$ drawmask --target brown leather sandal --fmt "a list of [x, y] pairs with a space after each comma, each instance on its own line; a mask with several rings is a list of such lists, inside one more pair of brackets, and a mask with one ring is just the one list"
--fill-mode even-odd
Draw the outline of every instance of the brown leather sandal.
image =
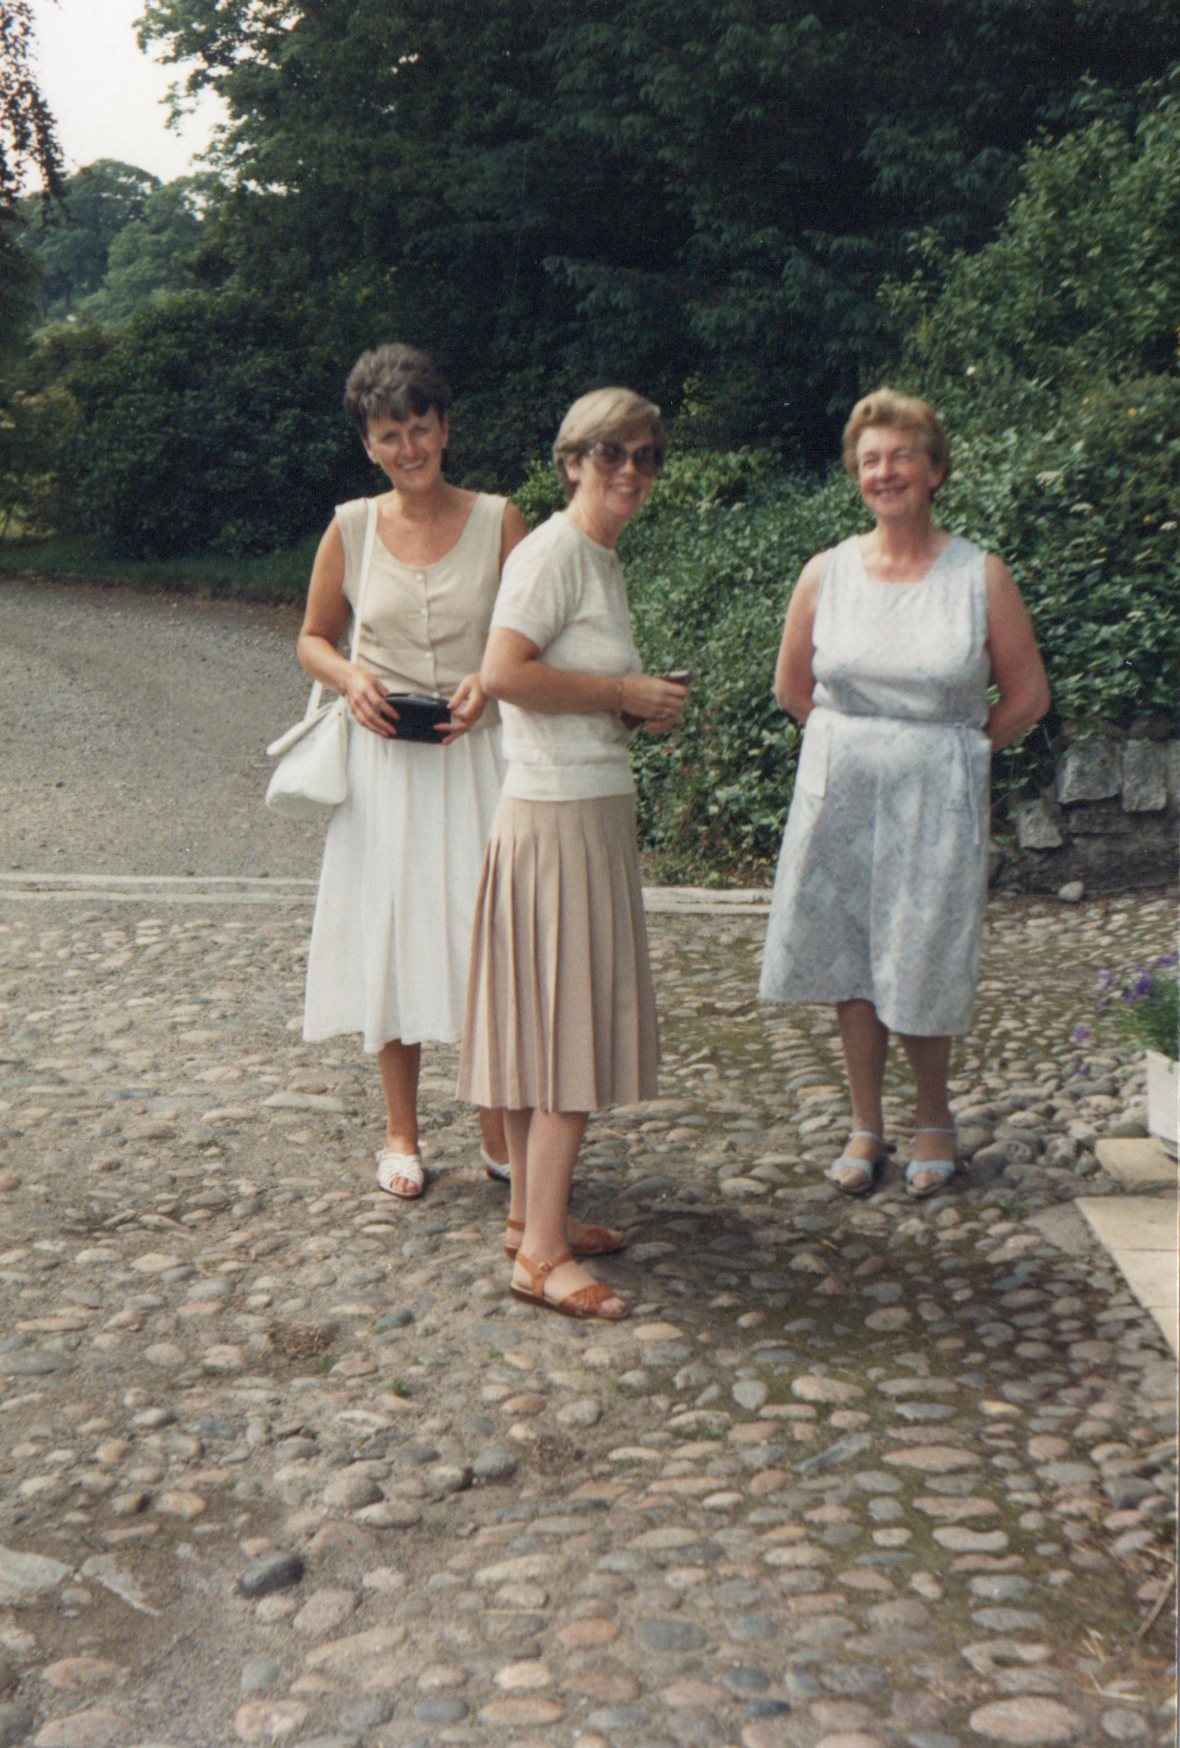
[[629, 1306], [618, 1312], [606, 1312], [601, 1307], [620, 1296], [604, 1282], [596, 1281], [559, 1299], [547, 1297], [544, 1291], [545, 1280], [553, 1270], [574, 1259], [572, 1252], [568, 1250], [551, 1260], [538, 1265], [518, 1251], [515, 1261], [527, 1271], [530, 1277], [530, 1287], [526, 1289], [512, 1282], [510, 1289], [513, 1297], [521, 1301], [568, 1317], [583, 1320], [619, 1321], [629, 1315]]
[[[626, 1249], [628, 1241], [626, 1234], [620, 1237], [609, 1227], [598, 1225], [582, 1225], [579, 1236], [570, 1242], [570, 1249], [574, 1257], [581, 1259], [616, 1254]], [[505, 1255], [513, 1261], [519, 1253], [519, 1240], [515, 1243], [505, 1240]], [[511, 1232], [523, 1234], [524, 1223], [510, 1218], [506, 1220], [506, 1228]]]

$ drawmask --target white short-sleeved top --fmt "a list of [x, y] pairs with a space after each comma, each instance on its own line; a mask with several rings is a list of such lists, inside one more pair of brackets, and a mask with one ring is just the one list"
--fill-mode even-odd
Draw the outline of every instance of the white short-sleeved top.
[[[480, 493], [456, 542], [437, 562], [414, 566], [396, 559], [377, 535], [374, 544], [358, 642], [358, 661], [393, 691], [426, 692], [448, 697], [464, 677], [479, 670], [499, 581], [504, 497]], [[358, 499], [337, 507], [336, 515], [345, 551], [344, 591], [355, 613], [359, 591], [368, 499]], [[497, 720], [497, 710], [490, 703], [478, 726], [487, 727]]]
[[[560, 511], [518, 545], [507, 559], [491, 625], [517, 631], [536, 645], [547, 665], [567, 670], [615, 676], [641, 671], [642, 663], [633, 640], [626, 589], [617, 553], [591, 539]], [[508, 770], [503, 792], [516, 798], [536, 801], [585, 799], [634, 792], [626, 727], [617, 712], [549, 713], [526, 710], [506, 702], [501, 705]]]

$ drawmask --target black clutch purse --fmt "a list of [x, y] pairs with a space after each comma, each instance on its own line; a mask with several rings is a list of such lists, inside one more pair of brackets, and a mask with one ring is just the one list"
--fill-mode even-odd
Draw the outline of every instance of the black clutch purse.
[[450, 723], [451, 719], [446, 699], [432, 695], [409, 693], [390, 693], [385, 696], [398, 712], [395, 739], [442, 746], [442, 738], [435, 725]]

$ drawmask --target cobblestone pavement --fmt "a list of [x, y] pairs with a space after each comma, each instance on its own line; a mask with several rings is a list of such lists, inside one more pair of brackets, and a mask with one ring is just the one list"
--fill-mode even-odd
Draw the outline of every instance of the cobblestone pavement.
[[583, 1326], [523, 1308], [507, 1295], [502, 1192], [476, 1172], [476, 1127], [452, 1096], [453, 1052], [434, 1051], [425, 1068], [429, 1195], [412, 1207], [379, 1196], [371, 1180], [380, 1113], [374, 1076], [349, 1043], [303, 1046], [297, 1022], [310, 906], [305, 894], [149, 884], [133, 895], [7, 881], [0, 893], [0, 1748], [205, 1748], [276, 1741], [304, 1748], [681, 1748], [906, 1748], [1171, 1742], [1175, 1370], [1160, 1336], [1069, 1203], [1108, 1190], [1091, 1143], [1136, 1118], [1136, 1069], [1100, 1050], [1079, 1066], [1070, 1031], [1092, 1015], [1094, 973], [1169, 947], [1174, 906], [1162, 897], [1080, 905], [1009, 901], [991, 907], [977, 1028], [960, 1052], [953, 1088], [970, 1168], [944, 1196], [911, 1205], [899, 1190], [908, 1119], [904, 1081], [892, 1083], [889, 1118], [896, 1151], [882, 1190], [867, 1204], [839, 1200], [819, 1180], [846, 1122], [830, 1013], [763, 1011], [754, 999], [759, 917], [662, 914], [651, 925], [666, 1049], [663, 1098], [592, 1123], [576, 1205], [629, 1227], [631, 1248], [602, 1269], [634, 1301], [620, 1327]]

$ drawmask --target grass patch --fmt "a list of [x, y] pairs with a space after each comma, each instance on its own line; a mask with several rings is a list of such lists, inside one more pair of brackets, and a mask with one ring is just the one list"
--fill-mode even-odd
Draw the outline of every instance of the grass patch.
[[16, 576], [44, 582], [84, 583], [123, 587], [143, 593], [163, 593], [275, 603], [302, 603], [319, 536], [311, 536], [291, 547], [259, 557], [239, 559], [209, 555], [194, 558], [136, 561], [110, 556], [100, 544], [79, 536], [57, 536], [41, 539], [0, 540], [0, 576]]

